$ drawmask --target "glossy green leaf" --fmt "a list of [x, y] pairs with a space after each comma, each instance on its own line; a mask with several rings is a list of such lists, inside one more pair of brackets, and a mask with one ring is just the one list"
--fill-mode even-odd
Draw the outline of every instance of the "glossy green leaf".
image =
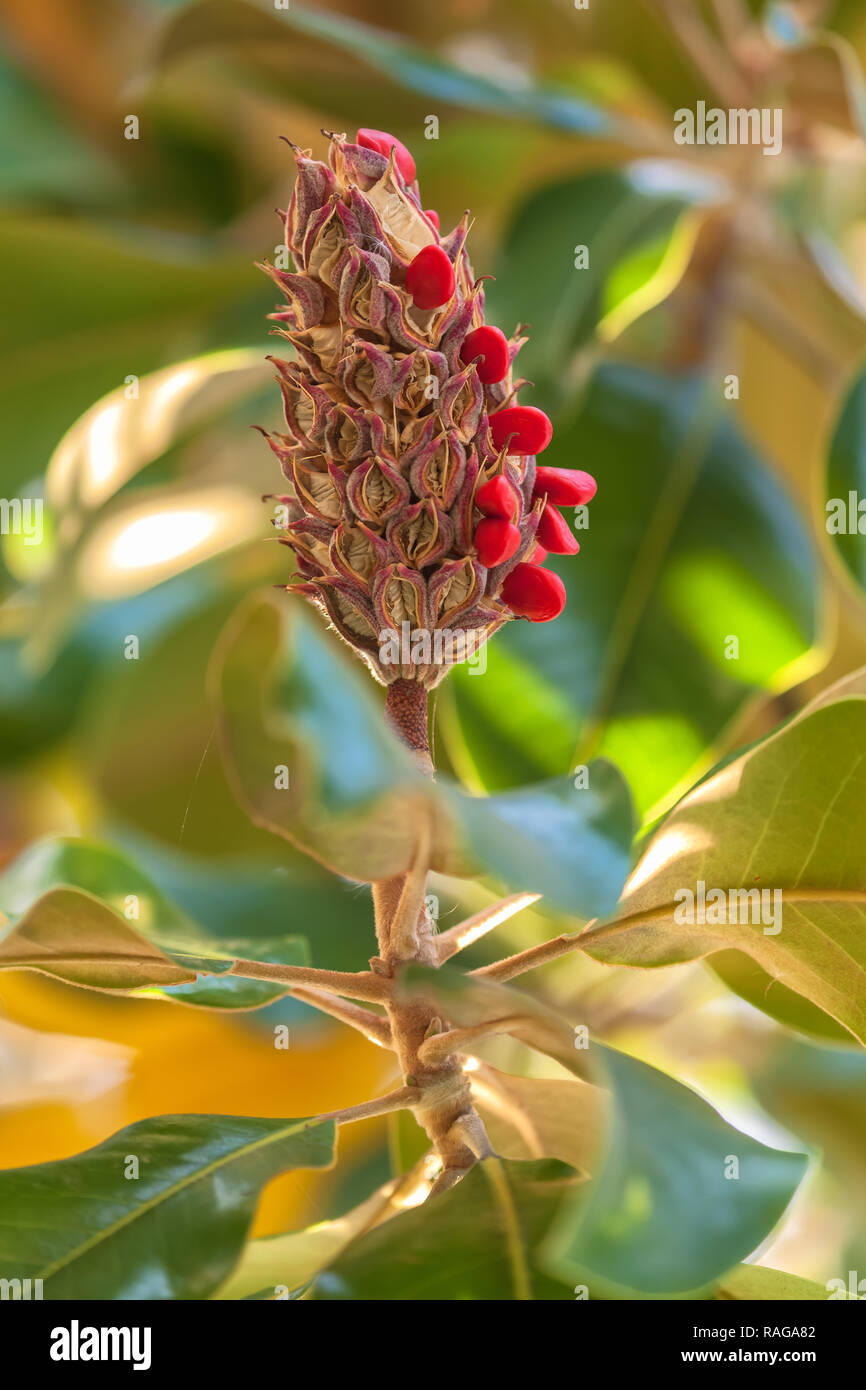
[[540, 1270], [534, 1253], [563, 1198], [580, 1183], [569, 1167], [556, 1161], [522, 1163], [504, 1161], [477, 1166], [454, 1188], [422, 1206], [395, 1217], [354, 1243], [316, 1280], [313, 1297], [317, 1300], [452, 1301], [554, 1299], [574, 1298], [571, 1289]]
[[49, 669], [40, 668], [30, 659], [26, 649], [32, 630], [28, 625], [26, 637], [0, 635], [0, 761], [4, 766], [21, 762], [35, 751], [61, 737], [74, 722], [79, 711], [81, 698], [92, 674], [92, 665], [84, 643], [68, 644], [59, 654]]
[[[866, 866], [859, 848], [866, 830], [866, 700], [861, 696], [821, 703], [721, 768], [681, 801], [653, 837], [628, 883], [615, 920], [588, 932], [583, 947], [597, 959], [619, 964], [656, 966], [732, 950], [745, 952], [770, 979], [803, 997], [861, 1042], [866, 1042]], [[773, 987], [761, 997], [753, 994], [753, 1003], [773, 1014]]]
[[301, 603], [285, 599], [245, 604], [228, 625], [214, 663], [212, 688], [220, 719], [223, 753], [240, 800], [256, 821], [349, 878], [374, 881], [406, 870], [416, 850], [420, 817], [431, 816], [434, 827], [434, 868], [447, 872], [487, 871], [510, 887], [544, 893], [565, 909], [585, 917], [612, 908], [627, 872], [633, 820], [628, 790], [616, 769], [605, 763], [592, 764], [586, 787], [562, 779], [491, 798], [470, 798], [448, 784], [430, 785], [387, 729], [361, 667], [345, 658]]
[[618, 770], [603, 758], [592, 762], [586, 770], [587, 785], [576, 786], [571, 778], [559, 778], [488, 797], [473, 798], [454, 792], [452, 799], [470, 848], [479, 863], [509, 888], [540, 892], [549, 904], [579, 917], [590, 918], [611, 911], [628, 872], [635, 824], [629, 789]]
[[143, 1120], [116, 1133], [100, 1145], [70, 1159], [0, 1172], [0, 1278], [42, 1278], [46, 1299], [147, 1300], [207, 1298], [230, 1272], [245, 1240], [262, 1186], [288, 1169], [328, 1167], [334, 1159], [335, 1127], [333, 1121], [198, 1115], [172, 1115]]
[[[702, 769], [730, 721], [757, 690], [782, 689], [803, 674], [814, 659], [818, 581], [809, 537], [788, 496], [726, 414], [734, 407], [721, 399], [721, 385], [671, 378], [620, 363], [598, 369], [573, 420], [562, 420], [545, 455], [546, 464], [587, 469], [599, 478], [598, 494], [589, 507], [579, 555], [555, 563], [569, 594], [564, 615], [550, 624], [511, 623], [494, 638], [517, 661], [551, 685], [581, 728], [572, 766], [596, 754], [608, 756], [625, 774], [642, 815]], [[481, 680], [465, 680], [453, 687], [458, 720], [466, 707], [470, 742], [475, 700], [483, 700], [489, 741], [499, 729], [502, 767], [518, 735], [512, 709], [497, 722], [493, 687], [476, 694]], [[533, 744], [532, 683], [523, 712], [525, 744]], [[495, 658], [484, 681], [497, 683]]]
[[225, 975], [236, 957], [285, 964], [305, 964], [309, 959], [305, 939], [289, 935], [265, 936], [237, 932], [232, 937], [210, 935], [205, 927], [181, 912], [128, 857], [111, 848], [83, 840], [62, 838], [36, 843], [0, 876], [0, 908], [10, 921], [0, 940], [0, 968], [33, 968], [70, 983], [101, 989], [146, 991], [206, 1007], [251, 1008], [266, 1004], [285, 994], [281, 986]]
[[213, 661], [211, 687], [218, 712], [223, 753], [238, 798], [258, 824], [283, 836], [322, 863], [345, 876], [364, 881], [393, 876], [407, 868], [416, 853], [419, 817], [432, 805], [430, 789], [404, 750], [387, 730], [362, 671], [344, 657], [298, 600], [251, 601], [240, 608], [224, 633]]
[[755, 1249], [779, 1222], [805, 1172], [808, 1161], [805, 1155], [774, 1150], [732, 1127], [694, 1091], [652, 1067], [611, 1048], [603, 1048], [600, 1069], [613, 1098], [606, 1150], [586, 1201], [563, 1212], [546, 1245], [546, 1257], [558, 1274], [578, 1280], [583, 1270], [611, 1285], [661, 1296], [705, 1287], [723, 1270]]
[[[624, 169], [597, 169], [535, 191], [520, 209], [507, 234], [496, 268], [497, 279], [487, 290], [487, 315], [510, 333], [519, 323], [530, 323], [534, 328], [516, 363], [518, 372], [532, 381], [540, 392], [539, 401], [548, 408], [559, 404], [570, 377], [567, 368], [576, 350], [591, 338], [601, 318], [640, 286], [633, 281], [614, 290], [615, 272], [620, 265], [647, 247], [668, 246], [683, 208], [711, 198], [715, 186], [660, 163], [639, 163]], [[646, 270], [647, 281], [658, 266], [660, 257], [656, 254]]]

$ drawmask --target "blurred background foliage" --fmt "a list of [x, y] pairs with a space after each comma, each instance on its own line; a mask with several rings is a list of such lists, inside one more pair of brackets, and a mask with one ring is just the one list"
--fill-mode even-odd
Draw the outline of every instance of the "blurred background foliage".
[[[415, 152], [424, 199], [449, 227], [470, 207], [473, 266], [487, 275], [490, 320], [533, 329], [521, 366], [533, 384], [523, 397], [553, 413], [557, 430], [546, 463], [589, 468], [600, 481], [580, 556], [560, 562], [570, 598], [564, 618], [545, 628], [516, 623], [492, 642], [483, 678], [458, 669], [435, 696], [435, 758], [472, 792], [517, 788], [605, 754], [622, 769], [647, 828], [715, 761], [774, 727], [838, 677], [866, 662], [866, 538], [827, 535], [824, 501], [866, 485], [866, 396], [858, 373], [866, 351], [866, 12], [858, 1], [616, 0], [579, 10], [568, 0], [444, 0], [409, 7], [387, 0], [276, 7], [261, 0], [2, 0], [0, 272], [4, 290], [0, 383], [4, 497], [45, 497], [43, 544], [4, 535], [0, 579], [0, 855], [5, 865], [37, 837], [86, 834], [126, 849], [182, 910], [222, 935], [308, 935], [315, 965], [358, 970], [374, 948], [368, 890], [333, 879], [247, 820], [232, 798], [215, 746], [204, 678], [213, 641], [244, 594], [286, 580], [287, 554], [272, 542], [261, 496], [280, 484], [271, 455], [249, 424], [278, 425], [278, 399], [265, 358], [272, 289], [251, 263], [274, 256], [293, 166], [280, 134], [321, 154], [321, 130], [390, 129]], [[103, 999], [29, 973], [5, 973], [0, 984], [0, 1165], [13, 1166], [71, 1154], [138, 1118], [179, 1110], [272, 1115], [311, 1114], [358, 1101], [390, 1081], [387, 1057], [286, 1000], [232, 1018], [162, 1000]], [[798, 1040], [725, 989], [703, 964], [640, 972], [573, 958], [547, 970], [538, 983], [604, 1037], [699, 1085], [731, 1119], [769, 1141], [796, 1135], [826, 1155], [765, 1261], [822, 1281], [866, 1258], [864, 1062], [853, 1048]], [[269, 1234], [337, 1214], [410, 1159], [396, 1127], [373, 1121], [345, 1132], [335, 1172], [286, 1176], [268, 1187], [255, 1230]], [[675, 145], [673, 110], [697, 103], [782, 107], [785, 149], [774, 159], [754, 148]], [[489, 899], [486, 883], [438, 881], [442, 925]], [[504, 929], [513, 950], [552, 933], [542, 905]], [[505, 1042], [495, 1056], [509, 1071], [547, 1071]], [[291, 1050], [272, 1048], [273, 1023], [289, 1022]], [[590, 246], [589, 269], [574, 268], [579, 244]], [[423, 138], [428, 115], [439, 117], [438, 140]], [[725, 659], [728, 636], [739, 637], [739, 660]]]

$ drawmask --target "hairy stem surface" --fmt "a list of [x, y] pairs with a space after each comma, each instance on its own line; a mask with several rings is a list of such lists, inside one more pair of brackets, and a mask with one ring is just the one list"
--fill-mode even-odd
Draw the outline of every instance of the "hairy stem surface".
[[[423, 1046], [428, 1039], [448, 1030], [433, 1001], [415, 997], [406, 1001], [392, 996], [386, 1006], [394, 1046], [406, 1086], [418, 1093], [412, 1109], [433, 1144], [444, 1166], [434, 1190], [439, 1191], [452, 1185], [490, 1150], [481, 1120], [473, 1106], [462, 1057], [454, 1054], [424, 1059]], [[372, 885], [381, 962], [393, 978], [409, 960], [435, 967], [440, 963], [434, 925], [425, 902], [430, 845], [427, 826], [420, 828], [417, 859], [405, 874]], [[433, 776], [428, 737], [428, 695], [419, 683], [401, 679], [388, 686], [385, 714], [389, 726], [414, 755], [420, 769]]]

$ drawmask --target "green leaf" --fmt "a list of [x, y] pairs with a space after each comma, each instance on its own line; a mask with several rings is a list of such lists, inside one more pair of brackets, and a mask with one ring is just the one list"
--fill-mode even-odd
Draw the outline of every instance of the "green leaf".
[[176, 907], [128, 857], [111, 848], [80, 839], [62, 838], [35, 843], [0, 876], [0, 908], [11, 921], [0, 939], [0, 968], [33, 968], [70, 983], [97, 989], [146, 991], [206, 1007], [251, 1008], [266, 1004], [286, 993], [280, 986], [226, 975], [235, 957], [290, 965], [307, 964], [308, 954], [305, 939], [286, 935], [269, 938], [245, 933], [216, 937]]
[[203, 0], [182, 10], [164, 30], [159, 55], [161, 64], [187, 57], [209, 47], [256, 41], [285, 47], [297, 57], [296, 33], [321, 40], [366, 63], [389, 80], [437, 101], [509, 117], [526, 119], [581, 135], [612, 136], [616, 130], [615, 122], [601, 109], [566, 92], [531, 84], [524, 87], [458, 67], [397, 36], [347, 17], [293, 3], [279, 13], [239, 0]]
[[[601, 761], [590, 766], [586, 787], [561, 779], [490, 798], [471, 798], [444, 783], [432, 785], [418, 773], [405, 750], [388, 731], [359, 666], [345, 659], [300, 603], [285, 600], [245, 603], [228, 626], [216, 652], [211, 687], [220, 713], [223, 753], [240, 800], [258, 824], [282, 835], [321, 862], [349, 878], [372, 881], [405, 871], [416, 852], [419, 817], [433, 817], [436, 868], [445, 872], [487, 870], [509, 886], [544, 893], [565, 909], [585, 917], [611, 910], [627, 872], [634, 820], [628, 790], [615, 768]], [[278, 769], [288, 768], [288, 788], [279, 784]]]
[[[587, 1282], [610, 1293], [629, 1289], [647, 1295], [663, 1296], [703, 1289], [758, 1247], [781, 1218], [807, 1167], [807, 1156], [770, 1149], [728, 1124], [706, 1100], [685, 1085], [633, 1057], [593, 1040], [588, 1049], [578, 1047], [573, 1027], [558, 1013], [521, 991], [445, 969], [434, 971], [415, 966], [408, 969], [402, 988], [437, 999], [452, 1026], [468, 1026], [481, 1020], [504, 1019], [503, 1031], [552, 1057], [579, 1079], [589, 1078], [609, 1092], [605, 1140], [592, 1165], [593, 1182], [564, 1205], [544, 1243], [544, 1267], [570, 1283]], [[579, 1087], [573, 1097], [583, 1111], [575, 1123], [594, 1126], [598, 1100], [589, 1088]]]
[[579, 1183], [570, 1167], [555, 1161], [524, 1163], [489, 1160], [473, 1169], [456, 1187], [420, 1207], [396, 1216], [354, 1243], [316, 1280], [313, 1297], [317, 1300], [453, 1301], [551, 1299], [572, 1299], [571, 1290], [539, 1269], [534, 1253], [564, 1196]]
[[[560, 402], [563, 386], [569, 382], [568, 364], [576, 350], [591, 338], [601, 318], [637, 288], [634, 263], [628, 285], [613, 289], [616, 269], [640, 251], [669, 245], [683, 208], [706, 199], [714, 188], [710, 181], [673, 175], [665, 165], [639, 163], [624, 169], [598, 169], [543, 187], [524, 202], [508, 232], [496, 269], [497, 278], [487, 293], [489, 316], [510, 332], [518, 323], [531, 323], [536, 328], [517, 360], [519, 375], [528, 377], [539, 389], [548, 408]], [[578, 267], [575, 263], [578, 247], [588, 248], [588, 265]], [[647, 281], [657, 268], [661, 258], [657, 253], [647, 271]]]
[[[42, 1278], [46, 1299], [127, 1300], [207, 1299], [230, 1272], [245, 1240], [262, 1186], [279, 1174], [293, 1168], [328, 1167], [334, 1161], [335, 1127], [333, 1121], [196, 1115], [154, 1117], [128, 1126], [94, 1148], [70, 1159], [0, 1172], [0, 1278]], [[138, 1177], [131, 1176], [133, 1159], [137, 1160]]]
[[551, 1268], [563, 1277], [578, 1280], [582, 1270], [606, 1284], [660, 1296], [704, 1288], [722, 1271], [754, 1250], [779, 1222], [807, 1168], [806, 1155], [773, 1150], [732, 1127], [698, 1094], [657, 1070], [612, 1048], [601, 1048], [601, 1067], [613, 1100], [606, 1152], [585, 1203], [574, 1204], [562, 1213], [544, 1249]]
[[862, 593], [866, 592], [866, 369], [862, 369], [850, 386], [830, 443], [825, 480], [826, 502], [826, 528], [835, 551], [849, 575]]
[[[800, 678], [814, 661], [818, 580], [810, 539], [788, 496], [729, 419], [719, 384], [677, 380], [623, 364], [610, 364], [595, 373], [574, 421], [562, 420], [544, 460], [554, 466], [581, 467], [599, 475], [599, 492], [588, 508], [589, 528], [581, 534], [581, 554], [555, 563], [569, 592], [565, 612], [554, 624], [511, 623], [494, 638], [510, 655], [553, 688], [582, 730], [571, 766], [597, 754], [608, 757], [624, 772], [642, 816], [705, 767], [728, 724], [757, 691], [782, 689]], [[500, 718], [475, 678], [454, 685], [457, 718], [474, 719], [475, 700], [483, 700], [489, 740], [500, 730], [503, 762], [517, 737], [511, 708]], [[526, 741], [532, 742], [533, 705], [527, 702], [522, 711]], [[738, 656], [729, 659], [731, 636], [738, 640]]]
[[[213, 657], [211, 689], [219, 715], [222, 750], [236, 794], [256, 823], [288, 839], [301, 850], [346, 877], [364, 881], [394, 876], [408, 868], [416, 851], [419, 817], [434, 805], [430, 788], [386, 726], [361, 671], [330, 642], [300, 602], [284, 599], [280, 602], [253, 600], [243, 605], [228, 625]], [[440, 853], [436, 867], [449, 863]]]
[[775, 1269], [759, 1265], [743, 1264], [733, 1269], [717, 1284], [715, 1295], [716, 1300], [757, 1301], [826, 1301], [828, 1296], [827, 1288], [810, 1280]]
[[41, 669], [28, 659], [26, 644], [32, 630], [28, 627], [27, 640], [14, 636], [0, 636], [0, 763], [7, 765], [16, 763], [66, 733], [76, 718], [81, 697], [92, 674], [92, 662], [82, 643], [66, 645], [49, 669]]
[[92, 202], [118, 196], [120, 181], [107, 156], [75, 130], [46, 90], [30, 79], [10, 62], [3, 59], [0, 63], [0, 120], [6, 129], [15, 129], [15, 144], [10, 143], [0, 176], [0, 191], [6, 202], [49, 198], [53, 203], [82, 200]]
[[560, 778], [488, 797], [471, 798], [455, 791], [450, 794], [472, 853], [485, 868], [507, 887], [541, 893], [550, 904], [585, 919], [611, 911], [628, 872], [635, 821], [629, 790], [617, 768], [601, 758], [588, 765], [585, 786], [576, 787], [572, 779]]
[[[250, 857], [286, 863], [286, 850], [242, 814], [223, 770], [206, 685], [206, 674], [216, 641], [244, 591], [249, 593], [248, 554], [239, 570], [214, 560], [131, 599], [91, 608], [87, 636], [99, 664], [86, 715], [75, 728], [74, 746], [81, 765], [88, 769], [106, 815], [151, 843], [196, 854], [226, 867]], [[139, 635], [139, 659], [121, 660], [126, 634]], [[278, 559], [278, 546], [255, 547]]]
[[[618, 964], [658, 966], [732, 950], [746, 953], [769, 978], [806, 999], [860, 1042], [866, 1042], [866, 868], [860, 848], [866, 829], [866, 698], [854, 696], [813, 707], [706, 779], [679, 803], [649, 843], [626, 888], [615, 920], [588, 931], [582, 947], [596, 959]], [[763, 996], [752, 995], [754, 1004], [775, 1016], [772, 984]]]
[[[40, 474], [62, 431], [99, 397], [121, 384], [128, 373], [142, 374], [188, 351], [190, 339], [215, 346], [231, 340], [216, 321], [230, 303], [256, 294], [246, 256], [203, 257], [201, 244], [174, 239], [170, 252], [158, 241], [130, 245], [129, 238], [94, 229], [79, 222], [7, 212], [0, 222], [0, 281], [5, 309], [0, 337], [0, 407], [10, 456], [7, 487], [11, 489]], [[262, 292], [262, 313], [267, 306], [267, 291]], [[49, 336], [43, 330], [47, 321], [53, 325]]]

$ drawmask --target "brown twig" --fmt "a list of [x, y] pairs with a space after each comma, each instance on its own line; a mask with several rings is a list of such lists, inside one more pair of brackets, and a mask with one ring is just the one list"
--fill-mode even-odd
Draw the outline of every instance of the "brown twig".
[[541, 895], [533, 893], [519, 893], [508, 896], [481, 910], [438, 936], [436, 940], [438, 963], [442, 964], [526, 907], [540, 900]]
[[[404, 1078], [416, 1096], [412, 1108], [442, 1162], [442, 1171], [431, 1189], [431, 1195], [448, 1188], [491, 1150], [483, 1126], [472, 1102], [469, 1084], [458, 1058], [452, 1055], [432, 1060], [422, 1054], [423, 1043], [444, 1028], [435, 1003], [424, 997], [401, 998], [390, 988], [386, 1006], [394, 1046]], [[396, 977], [409, 960], [436, 967], [439, 963], [434, 928], [426, 906], [426, 886], [432, 850], [430, 823], [425, 817], [411, 868], [404, 874], [373, 885], [377, 934], [383, 967]], [[429, 751], [427, 691], [418, 683], [399, 679], [388, 687], [385, 710], [386, 722], [414, 756], [417, 765], [430, 776], [434, 773]]]
[[580, 940], [583, 933], [564, 934], [516, 954], [475, 970], [470, 974], [498, 981], [506, 981], [577, 949], [581, 949]]
[[388, 1048], [392, 1046], [391, 1030], [386, 1018], [349, 1002], [345, 999], [312, 988], [296, 987], [289, 991], [291, 996], [353, 1028], [375, 1044]]
[[305, 967], [284, 966], [276, 964], [236, 958], [228, 974], [251, 979], [259, 979], [283, 985], [290, 991], [296, 986], [309, 986], [328, 993], [371, 1002], [385, 1002], [391, 991], [390, 981], [372, 972], [338, 972]]
[[319, 1115], [315, 1117], [315, 1121], [333, 1120], [340, 1124], [376, 1117], [397, 1110], [411, 1108], [418, 1095], [411, 1087], [403, 1087], [383, 1097], [353, 1106]]

